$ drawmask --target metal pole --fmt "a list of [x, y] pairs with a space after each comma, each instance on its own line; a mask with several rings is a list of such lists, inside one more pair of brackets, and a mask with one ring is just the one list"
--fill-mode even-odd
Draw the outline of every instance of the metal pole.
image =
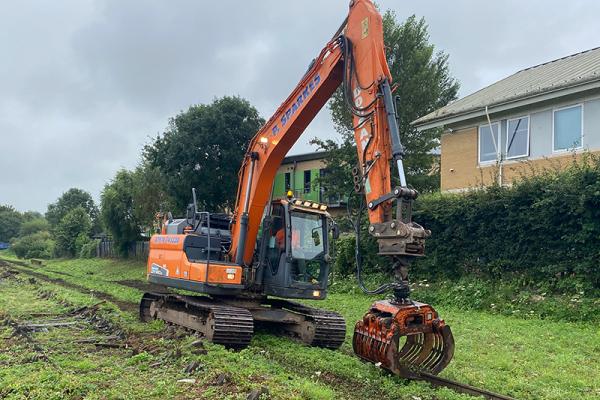
[[210, 213], [208, 212], [200, 212], [199, 214], [201, 217], [199, 224], [200, 233], [202, 233], [201, 230], [202, 230], [202, 226], [201, 226], [204, 215], [206, 215], [207, 221], [208, 230], [207, 235], [207, 243], [208, 241], [207, 247], [206, 268], [205, 279], [205, 283], [208, 284], [210, 263], [211, 248], [211, 244], [210, 221]]
[[490, 132], [497, 156], [498, 170], [498, 182], [499, 186], [502, 186], [503, 178], [503, 160], [501, 148], [500, 138], [501, 134], [500, 130], [500, 126], [499, 126], [497, 138], [497, 144], [494, 136], [493, 129], [488, 111], [488, 107], [486, 104], [485, 108], [485, 112], [487, 119]]

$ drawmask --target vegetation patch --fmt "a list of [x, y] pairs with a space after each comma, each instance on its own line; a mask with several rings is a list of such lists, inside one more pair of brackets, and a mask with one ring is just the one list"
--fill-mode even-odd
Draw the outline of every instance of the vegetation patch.
[[[435, 280], [421, 279], [411, 283], [411, 297], [420, 301], [434, 305], [442, 305], [464, 310], [475, 310], [484, 311], [493, 315], [501, 315], [524, 319], [542, 319], [600, 324], [600, 300], [595, 291], [575, 290], [563, 294], [550, 291], [542, 285], [528, 284], [521, 281], [507, 279], [495, 281], [479, 277], [464, 277], [454, 280], [445, 279]], [[362, 295], [362, 291], [358, 288], [354, 277], [349, 276], [335, 278], [331, 287], [334, 293], [340, 293]], [[388, 279], [384, 274], [372, 274], [365, 278], [367, 287], [371, 288]]]

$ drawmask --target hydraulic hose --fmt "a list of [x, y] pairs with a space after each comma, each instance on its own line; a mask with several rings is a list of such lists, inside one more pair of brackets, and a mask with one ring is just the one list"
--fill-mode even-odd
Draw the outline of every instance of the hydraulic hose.
[[376, 98], [368, 104], [363, 107], [357, 107], [352, 96], [351, 83], [353, 76], [356, 80], [357, 87], [363, 90], [369, 89], [374, 83], [373, 81], [369, 86], [365, 87], [360, 86], [360, 82], [356, 73], [353, 53], [352, 50], [352, 44], [346, 36], [342, 35], [341, 37], [344, 54], [344, 74], [342, 82], [342, 90], [345, 101], [352, 114], [362, 118], [367, 118], [375, 112], [372, 108], [378, 98]]
[[365, 209], [365, 202], [361, 200], [358, 214], [355, 221], [352, 220], [350, 212], [350, 200], [353, 192], [351, 192], [348, 198], [347, 211], [349, 219], [355, 231], [355, 252], [356, 272], [357, 284], [364, 293], [371, 295], [384, 293], [394, 288], [394, 284], [390, 283], [383, 284], [372, 290], [367, 288], [362, 278], [362, 255], [360, 251], [360, 222]]

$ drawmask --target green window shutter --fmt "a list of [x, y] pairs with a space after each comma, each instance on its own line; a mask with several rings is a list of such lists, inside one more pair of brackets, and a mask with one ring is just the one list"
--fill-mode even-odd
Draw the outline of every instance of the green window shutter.
[[273, 187], [273, 198], [280, 198], [285, 196], [285, 182], [284, 173], [278, 173], [275, 178], [274, 184]]

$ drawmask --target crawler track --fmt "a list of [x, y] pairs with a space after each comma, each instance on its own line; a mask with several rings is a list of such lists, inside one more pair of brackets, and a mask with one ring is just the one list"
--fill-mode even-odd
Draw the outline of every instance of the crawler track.
[[145, 293], [140, 304], [140, 318], [146, 321], [156, 318], [200, 332], [210, 341], [231, 348], [243, 348], [249, 345], [254, 329], [252, 316], [247, 310], [237, 307], [221, 304], [208, 297], [200, 296], [189, 296], [161, 293]]
[[334, 312], [317, 309], [294, 302], [278, 299], [244, 300], [213, 298], [206, 296], [186, 296], [170, 293], [145, 293], [140, 304], [140, 316], [142, 320], [159, 319], [200, 332], [210, 341], [232, 348], [243, 348], [249, 344], [254, 330], [254, 323], [268, 323], [296, 337], [306, 345], [334, 349], [338, 349], [345, 340], [346, 328], [345, 321], [342, 316]]

